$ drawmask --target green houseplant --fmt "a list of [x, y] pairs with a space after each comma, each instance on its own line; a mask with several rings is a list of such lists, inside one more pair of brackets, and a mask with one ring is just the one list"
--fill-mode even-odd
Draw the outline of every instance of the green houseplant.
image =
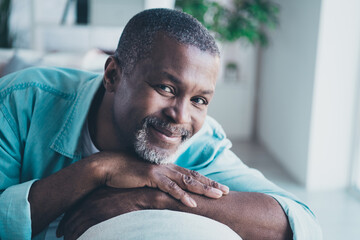
[[10, 32], [9, 26], [11, 7], [11, 0], [0, 0], [0, 48], [11, 48], [12, 46], [12, 38]]
[[265, 29], [277, 27], [278, 19], [279, 6], [276, 4], [268, 0], [233, 0], [230, 6], [225, 6], [216, 1], [206, 0], [176, 0], [175, 4], [176, 8], [183, 10], [196, 18], [210, 30], [214, 33], [216, 38], [220, 41], [225, 42], [233, 42], [239, 39], [244, 38], [253, 44], [259, 43], [262, 45], [267, 45], [268, 39]]

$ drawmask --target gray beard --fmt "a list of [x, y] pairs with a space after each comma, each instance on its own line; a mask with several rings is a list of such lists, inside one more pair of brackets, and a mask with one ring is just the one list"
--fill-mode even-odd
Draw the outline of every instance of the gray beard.
[[168, 151], [161, 149], [156, 149], [149, 144], [147, 140], [147, 129], [142, 128], [138, 131], [136, 135], [135, 148], [135, 152], [143, 159], [152, 163], [157, 164], [164, 164], [173, 163], [176, 159], [172, 156], [176, 154], [174, 153], [169, 153]]
[[180, 132], [183, 136], [181, 145], [191, 136], [191, 132], [185, 129], [176, 127], [172, 127], [169, 123], [164, 122], [158, 118], [152, 117], [146, 117], [142, 126], [136, 133], [135, 138], [135, 142], [134, 146], [135, 148], [135, 152], [143, 159], [149, 162], [156, 164], [165, 164], [172, 163], [176, 160], [177, 156], [177, 152], [180, 146], [178, 148], [175, 152], [171, 152], [167, 150], [157, 148], [151, 145], [148, 141], [148, 130], [150, 124], [159, 126], [167, 129], [173, 132], [176, 131]]

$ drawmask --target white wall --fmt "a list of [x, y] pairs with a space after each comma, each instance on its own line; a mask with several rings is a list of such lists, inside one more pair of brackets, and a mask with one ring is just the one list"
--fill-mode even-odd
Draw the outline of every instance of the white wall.
[[[89, 25], [75, 25], [75, 11], [76, 5], [74, 0], [70, 5], [68, 14], [66, 18], [65, 25], [60, 24], [62, 19], [67, 2], [67, 0], [34, 0], [30, 1], [18, 0], [12, 0], [12, 11], [10, 21], [10, 26], [15, 38], [14, 44], [16, 48], [27, 48], [45, 51], [72, 51], [83, 52], [95, 47], [109, 50], [113, 50], [116, 46], [123, 27], [132, 16], [145, 9], [162, 7], [169, 8], [173, 8], [176, 0], [135, 0], [131, 1], [119, 0], [90, 0], [89, 19]], [[72, 35], [72, 38], [67, 37]]]
[[260, 72], [260, 90], [258, 128], [258, 136], [260, 140], [298, 181], [302, 183], [309, 189], [336, 189], [346, 187], [349, 182], [349, 175], [354, 122], [355, 98], [358, 76], [360, 36], [360, 1], [354, 0], [341, 1], [334, 0], [318, 1], [293, 1], [280, 0], [281, 8], [280, 29], [271, 36], [273, 44], [264, 52]]
[[260, 75], [258, 117], [257, 128], [258, 138], [265, 146], [299, 182], [306, 184], [309, 133], [311, 109], [318, 33], [318, 24], [320, 16], [320, 0], [305, 0], [301, 1], [289, 0], [280, 0], [279, 3], [281, 7], [280, 14], [280, 25], [278, 29], [270, 35], [271, 42], [269, 47], [263, 51], [261, 62]]
[[[249, 140], [252, 138], [254, 121], [254, 100], [256, 76], [257, 58], [258, 48], [245, 41], [237, 41], [233, 43], [220, 43], [221, 61], [221, 65], [222, 65], [214, 96], [209, 107], [208, 114], [216, 119], [223, 127], [228, 137], [234, 140]], [[225, 65], [229, 62], [233, 62], [237, 64], [238, 68], [238, 80], [235, 82], [228, 82], [225, 76]]]
[[120, 1], [118, 0], [90, 0], [90, 7], [89, 16], [90, 24], [94, 26], [117, 26], [124, 27], [128, 21], [136, 14], [144, 9], [145, 4], [145, 0]]
[[315, 78], [311, 127], [310, 132], [310, 139], [308, 177], [307, 181], [309, 189], [319, 189], [340, 188], [348, 185], [349, 179], [352, 146], [354, 126], [355, 111], [356, 87], [359, 80], [358, 74], [359, 62], [360, 30], [360, 1], [356, 0], [347, 0], [345, 5], [336, 0], [323, 1], [321, 13]]

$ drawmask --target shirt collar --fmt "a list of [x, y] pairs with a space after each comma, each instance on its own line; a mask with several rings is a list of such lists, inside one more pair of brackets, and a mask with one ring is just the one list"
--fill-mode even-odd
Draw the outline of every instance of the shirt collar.
[[69, 112], [65, 122], [58, 133], [55, 137], [50, 146], [50, 148], [59, 153], [69, 158], [78, 159], [82, 158], [81, 150], [81, 146], [79, 146], [79, 140], [81, 133], [82, 128], [84, 124], [89, 110], [93, 99], [102, 82], [103, 75], [97, 77], [90, 80], [83, 85], [81, 89], [79, 89], [75, 99]]

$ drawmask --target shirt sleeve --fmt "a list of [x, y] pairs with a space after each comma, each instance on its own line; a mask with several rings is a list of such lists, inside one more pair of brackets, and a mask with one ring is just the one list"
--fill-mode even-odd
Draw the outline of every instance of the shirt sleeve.
[[255, 169], [250, 168], [241, 161], [230, 149], [232, 145], [226, 136], [220, 125], [213, 119], [208, 117], [207, 121], [199, 132], [187, 145], [176, 163], [183, 167], [194, 170], [220, 183], [227, 185], [232, 191], [245, 192], [257, 192], [266, 194], [274, 198], [281, 206], [287, 215], [293, 234], [293, 239], [321, 240], [322, 234], [320, 227], [314, 214], [306, 205], [295, 196], [279, 187], [264, 177], [262, 173]]
[[21, 184], [17, 184], [10, 187], [5, 190], [0, 196], [0, 238], [4, 240], [9, 239], [31, 239], [32, 230], [31, 229], [31, 224], [30, 205], [27, 199], [30, 187], [35, 180], [33, 180]]
[[30, 187], [35, 180], [25, 182], [20, 184], [21, 160], [21, 146], [15, 125], [5, 107], [0, 102], [0, 185], [0, 239], [4, 240], [9, 239], [31, 239], [31, 226], [30, 205], [27, 199]]
[[301, 239], [318, 240], [322, 239], [322, 232], [315, 216], [311, 210], [302, 202], [294, 196], [276, 185], [264, 177], [258, 170], [250, 168], [241, 161], [230, 149], [231, 145], [230, 141], [226, 139], [222, 139], [213, 149], [218, 149], [212, 153], [213, 160], [208, 163], [205, 168], [198, 170], [201, 174], [205, 175], [214, 180], [227, 185], [232, 191], [251, 192], [258, 192], [270, 195], [279, 203], [287, 215], [293, 234], [293, 239]]

